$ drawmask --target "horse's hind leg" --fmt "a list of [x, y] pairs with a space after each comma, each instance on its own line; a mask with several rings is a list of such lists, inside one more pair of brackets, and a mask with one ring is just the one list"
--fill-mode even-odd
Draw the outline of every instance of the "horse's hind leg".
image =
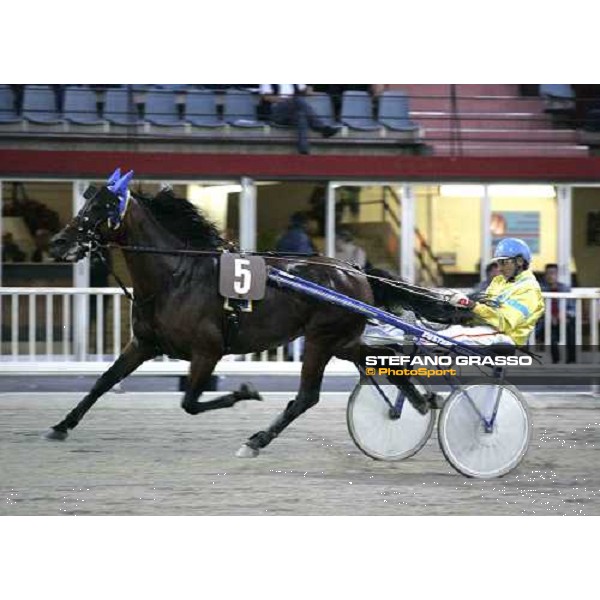
[[211, 376], [220, 356], [195, 356], [191, 363], [188, 386], [181, 404], [182, 408], [188, 413], [192, 415], [196, 415], [206, 411], [230, 407], [242, 400], [260, 400], [262, 399], [256, 390], [251, 386], [247, 384], [242, 384], [239, 390], [219, 397], [213, 400], [202, 402], [197, 401], [204, 390], [209, 384]]
[[75, 408], [59, 423], [51, 428], [46, 435], [47, 439], [64, 440], [68, 435], [68, 430], [75, 428], [87, 412], [101, 396], [126, 377], [147, 360], [154, 357], [157, 353], [151, 348], [143, 345], [134, 339], [127, 346], [123, 352], [113, 364], [96, 382], [91, 390]]
[[296, 398], [288, 403], [285, 409], [272, 423], [266, 431], [260, 431], [251, 436], [243, 446], [237, 452], [238, 457], [253, 457], [258, 455], [260, 449], [265, 447], [287, 427], [295, 419], [318, 402], [324, 372], [325, 368], [331, 357], [331, 352], [326, 344], [317, 344], [307, 340], [301, 374], [301, 384]]

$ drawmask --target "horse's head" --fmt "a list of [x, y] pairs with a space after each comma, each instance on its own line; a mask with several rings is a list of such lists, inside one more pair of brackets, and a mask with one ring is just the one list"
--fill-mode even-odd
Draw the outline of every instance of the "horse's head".
[[88, 187], [84, 193], [85, 203], [83, 207], [79, 212], [50, 242], [50, 253], [55, 259], [71, 262], [76, 262], [82, 259], [94, 246], [111, 237], [111, 232], [119, 228], [126, 212], [129, 195], [127, 186], [133, 175], [133, 170], [122, 177], [118, 168], [109, 179], [107, 184], [98, 189], [94, 186]]

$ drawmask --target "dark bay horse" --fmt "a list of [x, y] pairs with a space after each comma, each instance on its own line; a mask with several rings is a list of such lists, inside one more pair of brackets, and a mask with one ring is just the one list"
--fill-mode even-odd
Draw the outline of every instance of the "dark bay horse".
[[[283, 344], [301, 335], [306, 337], [299, 392], [269, 427], [251, 436], [238, 452], [239, 456], [255, 456], [295, 419], [318, 401], [324, 370], [332, 356], [358, 363], [361, 355], [360, 339], [365, 323], [365, 317], [273, 285], [267, 285], [265, 299], [254, 303], [254, 311], [240, 314], [239, 325], [233, 337], [229, 335], [224, 317], [224, 299], [219, 294], [219, 256], [228, 245], [216, 228], [190, 203], [165, 189], [152, 198], [126, 190], [131, 173], [122, 178], [116, 171], [107, 184], [99, 189], [88, 188], [84, 207], [51, 242], [51, 253], [58, 259], [73, 262], [80, 260], [95, 245], [113, 242], [130, 249], [122, 249], [133, 282], [134, 296], [132, 315], [133, 337], [117, 360], [97, 381], [91, 390], [75, 408], [46, 434], [51, 439], [65, 439], [99, 398], [143, 363], [160, 355], [190, 361], [189, 384], [182, 401], [182, 408], [191, 415], [231, 406], [242, 400], [261, 399], [249, 385], [210, 401], [200, 402], [199, 398], [208, 385], [215, 366], [225, 354], [241, 354], [263, 351]], [[295, 274], [367, 303], [373, 303], [373, 293], [367, 278], [359, 270], [343, 268], [344, 263], [323, 257], [314, 262], [306, 258], [266, 257], [266, 263]], [[138, 252], [131, 247], [170, 251], [163, 253]], [[207, 252], [191, 256], [177, 250]]]

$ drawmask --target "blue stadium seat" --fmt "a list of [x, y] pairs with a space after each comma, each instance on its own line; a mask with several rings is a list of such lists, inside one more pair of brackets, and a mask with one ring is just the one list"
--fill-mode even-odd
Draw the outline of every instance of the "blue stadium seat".
[[146, 96], [145, 105], [145, 120], [154, 125], [166, 127], [184, 125], [179, 115], [176, 102], [176, 93], [168, 91], [149, 91]]
[[410, 120], [408, 98], [405, 93], [394, 91], [386, 91], [382, 93], [379, 101], [378, 116], [378, 121], [389, 129], [396, 131], [413, 131], [418, 129], [418, 126]]
[[342, 97], [341, 121], [351, 129], [363, 131], [375, 131], [380, 129], [380, 125], [373, 119], [372, 112], [372, 98], [368, 92], [356, 91], [344, 91]]
[[190, 88], [189, 84], [158, 84], [154, 86], [155, 88], [169, 91], [184, 92]]
[[257, 97], [249, 91], [237, 90], [227, 90], [225, 95], [224, 116], [225, 121], [233, 126], [247, 128], [256, 128], [263, 127], [263, 123], [257, 119]]
[[340, 125], [335, 121], [333, 107], [331, 97], [327, 94], [321, 93], [306, 95], [306, 100], [316, 113], [327, 125], [331, 126]]
[[539, 93], [545, 104], [544, 108], [544, 112], [553, 115], [556, 124], [568, 115], [574, 115], [575, 111], [575, 94], [571, 84], [540, 84]]
[[568, 100], [574, 100], [575, 96], [573, 88], [570, 84], [540, 84], [540, 96], [553, 99]]
[[0, 124], [4, 124], [17, 123], [21, 121], [21, 119], [15, 111], [14, 98], [12, 90], [7, 86], [0, 86]]
[[137, 111], [132, 100], [132, 95], [129, 90], [120, 88], [106, 90], [105, 94], [103, 116], [108, 122], [115, 125], [126, 126], [138, 125], [142, 123], [137, 116]]
[[200, 127], [214, 128], [224, 126], [225, 122], [218, 117], [216, 103], [214, 94], [210, 91], [189, 91], [186, 95], [186, 101], [184, 113], [184, 120], [189, 123], [195, 126]]
[[62, 123], [62, 119], [56, 107], [56, 95], [54, 90], [48, 86], [25, 86], [23, 101], [23, 117], [32, 123], [48, 125]]
[[100, 125], [105, 122], [100, 118], [97, 113], [97, 97], [96, 93], [88, 88], [80, 88], [68, 87], [65, 92], [64, 107], [64, 115], [65, 119], [72, 123], [83, 125]]

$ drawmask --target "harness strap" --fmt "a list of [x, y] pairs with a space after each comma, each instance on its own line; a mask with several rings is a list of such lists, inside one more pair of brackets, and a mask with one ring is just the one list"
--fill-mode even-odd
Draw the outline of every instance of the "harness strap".
[[132, 304], [134, 300], [133, 295], [129, 292], [125, 286], [122, 281], [114, 271], [112, 267], [106, 260], [102, 252], [97, 253], [101, 260], [104, 264], [109, 272], [115, 279], [123, 291], [125, 295]]
[[240, 314], [239, 307], [234, 305], [234, 310], [224, 311], [223, 318], [224, 340], [224, 353], [229, 354], [238, 334], [239, 328], [239, 320]]

